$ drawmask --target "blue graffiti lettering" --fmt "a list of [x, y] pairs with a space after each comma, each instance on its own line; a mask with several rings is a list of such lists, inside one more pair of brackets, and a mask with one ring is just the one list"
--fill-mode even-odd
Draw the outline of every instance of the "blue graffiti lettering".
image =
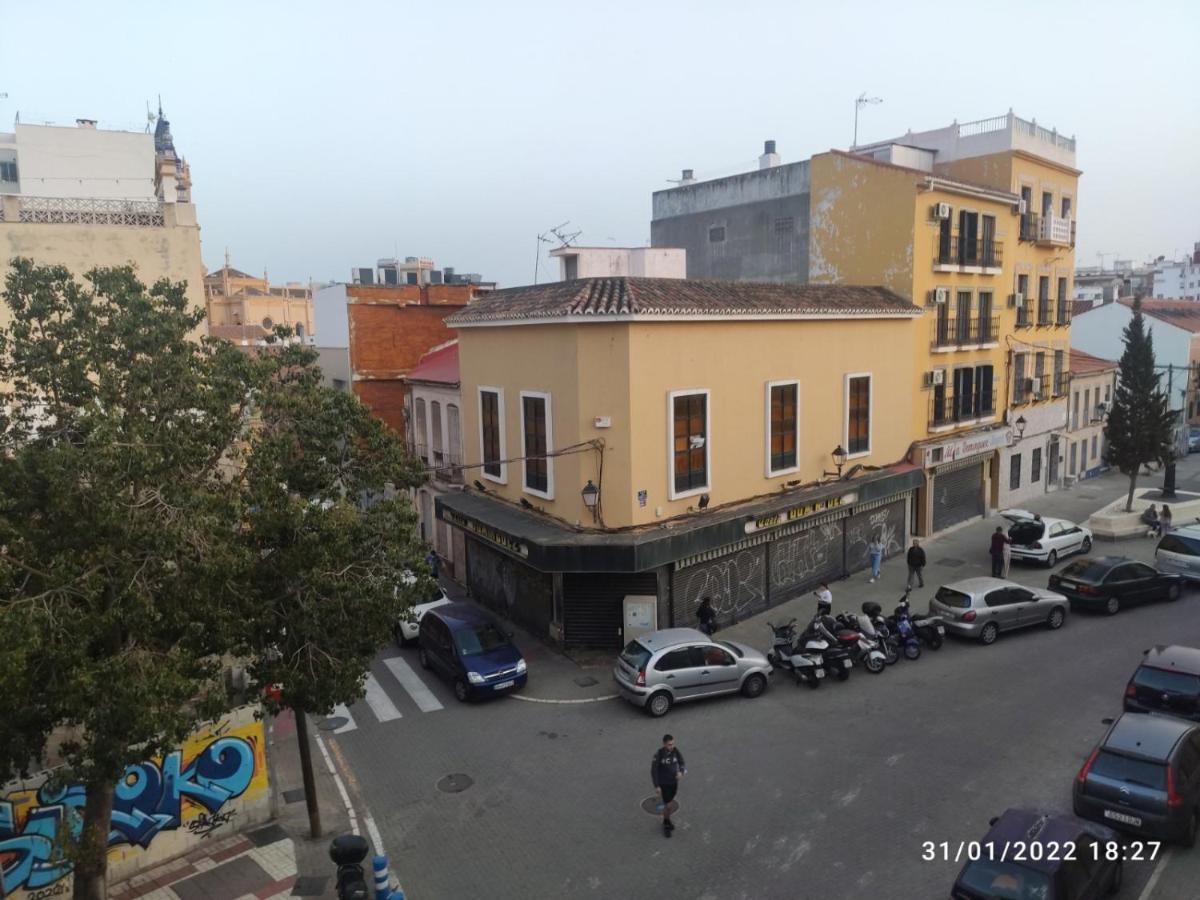
[[[182, 771], [182, 753], [178, 750], [165, 756], [161, 765], [149, 761], [127, 767], [115, 789], [108, 845], [131, 844], [146, 848], [161, 831], [180, 828], [184, 798], [212, 814], [245, 791], [254, 777], [255, 757], [253, 743], [240, 737], [222, 737], [207, 745]], [[0, 800], [0, 895], [9, 894], [20, 888], [35, 889], [49, 885], [70, 873], [71, 865], [55, 850], [64, 819], [73, 836], [79, 836], [86, 793], [82, 784], [73, 784], [54, 790], [46, 783], [37, 792], [37, 805], [31, 807], [18, 833], [13, 803]]]

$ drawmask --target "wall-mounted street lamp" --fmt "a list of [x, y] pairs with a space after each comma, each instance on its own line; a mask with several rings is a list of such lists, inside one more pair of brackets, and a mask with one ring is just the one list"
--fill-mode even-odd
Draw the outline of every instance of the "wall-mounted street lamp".
[[832, 452], [832, 457], [836, 470], [835, 474], [824, 470], [823, 475], [827, 477], [835, 477], [840, 480], [842, 477], [842, 471], [847, 459], [847, 453], [839, 443]]
[[599, 497], [599, 488], [589, 479], [581, 491], [582, 498], [585, 505], [593, 515], [593, 522], [597, 521], [597, 509]]
[[1018, 441], [1022, 438], [1027, 425], [1027, 421], [1022, 414], [1014, 422]]

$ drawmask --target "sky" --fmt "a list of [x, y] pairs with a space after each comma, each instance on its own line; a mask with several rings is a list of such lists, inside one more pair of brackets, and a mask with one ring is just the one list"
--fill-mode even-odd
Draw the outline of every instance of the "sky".
[[860, 143], [1013, 112], [1078, 138], [1078, 265], [1182, 255], [1200, 238], [1200, 2], [871, 2], [607, 2], [587, 4], [450, 0], [440, 2], [212, 0], [191, 3], [0, 0], [0, 129], [14, 121], [72, 124], [76, 117], [99, 118], [101, 127], [145, 128], [146, 103], [161, 98], [179, 150], [190, 162], [206, 266], [220, 267], [227, 247], [234, 266], [278, 281], [349, 280], [351, 268], [393, 256], [424, 256], [506, 286], [531, 283], [538, 259], [542, 281], [558, 268], [536, 236], [566, 221], [581, 245], [639, 246], [649, 242], [651, 194], [690, 167], [701, 178], [752, 169], [766, 139], [774, 139], [785, 163], [852, 142], [854, 98], [863, 93], [883, 99], [860, 114]]

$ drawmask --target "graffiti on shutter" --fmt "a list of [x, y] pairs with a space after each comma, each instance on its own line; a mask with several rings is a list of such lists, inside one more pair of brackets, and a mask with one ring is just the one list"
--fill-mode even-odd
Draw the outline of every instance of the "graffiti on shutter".
[[868, 545], [875, 536], [880, 536], [884, 544], [884, 559], [904, 552], [905, 526], [905, 502], [901, 500], [864, 512], [856, 512], [846, 523], [847, 569], [851, 573], [868, 567], [870, 563]]
[[675, 626], [694, 627], [698, 621], [697, 613], [701, 600], [707, 597], [711, 599], [721, 625], [727, 625], [763, 611], [767, 607], [765, 584], [765, 545], [759, 544], [736, 552], [675, 571], [672, 578], [672, 590]]
[[772, 605], [785, 601], [822, 581], [834, 580], [843, 576], [843, 519], [826, 523], [773, 541], [769, 546], [770, 572], [770, 601]]

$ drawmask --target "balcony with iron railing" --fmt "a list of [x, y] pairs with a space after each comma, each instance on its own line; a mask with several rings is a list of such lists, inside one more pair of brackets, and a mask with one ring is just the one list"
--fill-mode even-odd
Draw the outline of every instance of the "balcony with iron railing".
[[1027, 328], [1031, 327], [1035, 324], [1034, 311], [1034, 299], [1030, 297], [1025, 297], [1021, 302], [1016, 303], [1014, 294], [1014, 303], [1016, 310], [1016, 328]]
[[435, 459], [440, 459], [440, 462], [434, 462], [437, 467], [434, 473], [436, 480], [446, 483], [455, 484], [461, 484], [463, 479], [462, 467], [462, 458], [460, 453], [451, 453], [445, 454], [435, 451]]
[[1049, 326], [1055, 324], [1055, 309], [1053, 301], [1048, 297], [1044, 298], [1037, 298], [1037, 315], [1036, 324], [1039, 326]]
[[[1002, 245], [993, 239], [964, 239], [957, 235], [951, 235], [948, 240], [940, 240], [935, 252], [934, 265], [936, 271], [956, 271], [961, 267], [978, 267], [984, 269], [986, 274], [997, 274], [1002, 264]], [[986, 272], [989, 269], [996, 269], [995, 273]]]
[[1070, 392], [1071, 375], [1065, 371], [1052, 374], [1052, 397], [1057, 398], [1066, 396]]
[[1056, 308], [1055, 325], [1070, 325], [1072, 316], [1072, 299], [1060, 297], [1057, 301]]
[[930, 395], [929, 420], [929, 429], [940, 429], [973, 422], [995, 416], [997, 395], [995, 389], [989, 393], [971, 392], [964, 397], [938, 388]]
[[1053, 373], [1045, 373], [1041, 375], [1026, 376], [1016, 379], [1014, 386], [1012, 406], [1021, 406], [1047, 399], [1051, 396], [1051, 390], [1053, 386]]
[[931, 346], [933, 350], [949, 350], [967, 347], [976, 347], [997, 343], [999, 339], [999, 316], [978, 316], [966, 317], [937, 316], [933, 322]]

